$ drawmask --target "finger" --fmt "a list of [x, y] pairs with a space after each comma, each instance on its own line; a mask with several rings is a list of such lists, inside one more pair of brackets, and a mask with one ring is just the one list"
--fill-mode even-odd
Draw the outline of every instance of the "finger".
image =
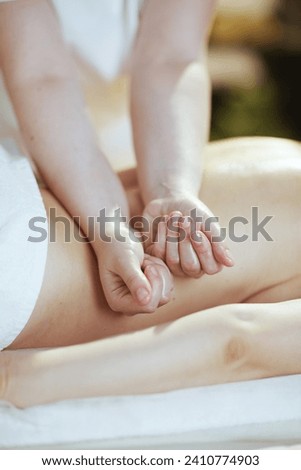
[[215, 258], [217, 262], [222, 264], [225, 266], [230, 267], [234, 266], [234, 261], [232, 255], [230, 251], [227, 247], [223, 240], [221, 226], [213, 216], [206, 219], [203, 229], [203, 231], [209, 240], [212, 245], [212, 251]]
[[154, 243], [153, 256], [154, 256], [162, 260], [165, 260], [166, 256], [166, 248], [167, 226], [167, 216], [164, 216], [160, 222], [159, 222], [158, 226], [156, 239]]
[[149, 249], [151, 246], [151, 251], [153, 251], [153, 246], [155, 238], [156, 240], [157, 230], [157, 218], [160, 217], [160, 205], [158, 200], [154, 200], [149, 203], [143, 213], [143, 217], [148, 221], [149, 231], [148, 236], [145, 242], [144, 243], [145, 248]]
[[197, 278], [201, 276], [202, 272], [202, 268], [199, 259], [191, 242], [191, 225], [189, 219], [186, 216], [184, 222], [181, 224], [184, 232], [185, 232], [185, 236], [184, 240], [180, 241], [179, 246], [179, 250], [181, 267], [184, 273], [188, 276]]
[[116, 312], [120, 312], [126, 314], [131, 314], [140, 313], [142, 307], [134, 300], [129, 290], [120, 276], [115, 273], [111, 272], [107, 270], [104, 272], [100, 268], [100, 275], [101, 283], [104, 293], [106, 299], [110, 308]]
[[220, 270], [220, 266], [215, 259], [212, 252], [212, 247], [210, 242], [204, 233], [197, 231], [196, 233], [192, 234], [191, 239], [192, 244], [197, 255], [203, 270], [205, 273], [210, 275], [218, 273]]
[[161, 202], [159, 199], [155, 199], [148, 203], [146, 211], [145, 209], [143, 215], [149, 219], [149, 220], [153, 220], [156, 217], [161, 214]]
[[231, 252], [223, 243], [217, 242], [212, 242], [212, 248], [215, 259], [225, 266], [228, 267], [233, 267], [235, 263]]
[[139, 306], [144, 306], [148, 304], [151, 298], [152, 293], [151, 290], [151, 286], [147, 278], [144, 274], [141, 268], [138, 260], [134, 253], [131, 253], [127, 258], [120, 261], [117, 272], [128, 288], [132, 296], [134, 301], [138, 302]]
[[185, 275], [182, 270], [180, 262], [179, 245], [179, 235], [180, 235], [178, 223], [182, 215], [179, 211], [171, 213], [167, 223], [166, 256], [166, 263], [169, 268], [174, 275], [183, 277]]
[[[154, 263], [145, 267], [145, 274], [148, 279], [149, 283], [150, 283], [152, 292], [150, 300], [144, 308], [144, 312], [149, 313], [154, 312], [157, 307], [161, 304], [162, 300], [163, 286], [163, 282], [162, 277]], [[167, 299], [163, 302], [166, 303]]]
[[163, 285], [162, 291], [161, 304], [167, 303], [171, 299], [174, 288], [174, 283], [173, 278], [168, 268], [163, 261], [157, 258], [153, 257], [146, 257], [142, 267], [143, 267], [144, 271], [146, 267], [154, 264], [156, 268], [161, 277]]

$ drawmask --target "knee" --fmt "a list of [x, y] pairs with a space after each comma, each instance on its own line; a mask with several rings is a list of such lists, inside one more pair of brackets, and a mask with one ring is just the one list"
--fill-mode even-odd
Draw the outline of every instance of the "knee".
[[234, 335], [226, 342], [223, 355], [224, 359], [224, 365], [232, 367], [240, 367], [244, 365], [248, 356], [248, 345], [245, 337], [242, 331], [240, 335], [237, 331], [235, 335]]
[[252, 342], [252, 337], [256, 328], [256, 316], [245, 312], [243, 306], [238, 305], [236, 310], [232, 313], [228, 319], [228, 324], [227, 333], [223, 347], [223, 363], [226, 370], [231, 376], [233, 372], [239, 381], [241, 373], [242, 377], [251, 370], [254, 364], [254, 358]]

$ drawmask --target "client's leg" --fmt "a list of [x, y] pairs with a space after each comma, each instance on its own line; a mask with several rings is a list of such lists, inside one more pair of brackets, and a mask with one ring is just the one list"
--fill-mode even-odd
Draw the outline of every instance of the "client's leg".
[[[222, 304], [248, 301], [267, 302], [287, 300], [301, 297], [301, 263], [299, 202], [301, 198], [301, 153], [299, 144], [278, 139], [255, 139], [240, 139], [209, 145], [201, 195], [202, 200], [220, 217], [221, 225], [227, 228], [228, 235], [227, 242], [234, 256], [236, 263], [234, 268], [226, 269], [214, 276], [204, 276], [200, 279], [176, 279], [175, 299], [152, 314], [127, 317], [110, 310], [103, 295], [99, 281], [96, 261], [88, 244], [75, 241], [64, 243], [64, 226], [60, 221], [57, 225], [57, 241], [50, 244], [44, 283], [35, 309], [26, 327], [10, 348], [46, 347], [61, 346], [89, 341], [144, 328], [169, 321], [187, 314]], [[69, 217], [52, 195], [44, 194], [46, 208], [55, 207], [58, 216]], [[132, 212], [142, 212], [133, 179], [128, 188], [132, 203]], [[258, 225], [267, 216], [274, 216], [265, 228], [274, 241], [266, 241], [262, 234], [258, 232]], [[238, 217], [245, 222], [231, 227], [231, 223]], [[236, 241], [243, 233], [248, 238], [243, 242]], [[258, 208], [259, 214], [252, 214], [252, 207]], [[78, 230], [71, 221], [72, 230]], [[235, 231], [229, 237], [230, 230]]]
[[23, 407], [65, 399], [98, 396], [154, 393], [182, 388], [290, 374], [301, 373], [301, 300], [272, 304], [246, 304], [221, 306], [185, 317], [160, 327], [153, 327], [140, 332], [132, 333], [87, 344], [47, 350], [9, 351], [0, 354], [0, 370], [2, 374], [2, 387], [0, 377], [0, 398], [4, 398], [19, 407]]

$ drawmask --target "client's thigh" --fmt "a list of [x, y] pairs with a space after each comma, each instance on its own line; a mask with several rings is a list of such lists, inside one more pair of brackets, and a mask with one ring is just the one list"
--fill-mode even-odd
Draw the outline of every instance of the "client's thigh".
[[[56, 199], [47, 191], [42, 192], [43, 197], [48, 215], [49, 224], [52, 228], [52, 235], [53, 241], [49, 241], [47, 260], [42, 288], [35, 308], [27, 324], [21, 333], [12, 344], [9, 349], [48, 347], [74, 344], [91, 341], [109, 336], [137, 330], [165, 322], [196, 311], [222, 303], [237, 302], [242, 301], [241, 292], [242, 280], [244, 276], [228, 273], [224, 273], [214, 277], [204, 277], [198, 280], [188, 279], [175, 279], [175, 299], [152, 314], [142, 314], [129, 317], [112, 311], [108, 306], [103, 294], [99, 279], [96, 259], [89, 243], [77, 241], [78, 235], [78, 228]], [[247, 272], [247, 263], [245, 263], [245, 272]], [[69, 231], [71, 236], [69, 241]]]

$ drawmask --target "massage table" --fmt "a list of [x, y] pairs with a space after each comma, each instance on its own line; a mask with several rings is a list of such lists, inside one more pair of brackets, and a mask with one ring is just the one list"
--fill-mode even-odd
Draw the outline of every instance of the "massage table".
[[290, 376], [180, 390], [148, 395], [107, 397], [71, 400], [25, 409], [18, 409], [5, 402], [0, 402], [0, 449], [194, 449], [256, 449], [279, 446], [295, 446], [301, 443], [301, 374]]

